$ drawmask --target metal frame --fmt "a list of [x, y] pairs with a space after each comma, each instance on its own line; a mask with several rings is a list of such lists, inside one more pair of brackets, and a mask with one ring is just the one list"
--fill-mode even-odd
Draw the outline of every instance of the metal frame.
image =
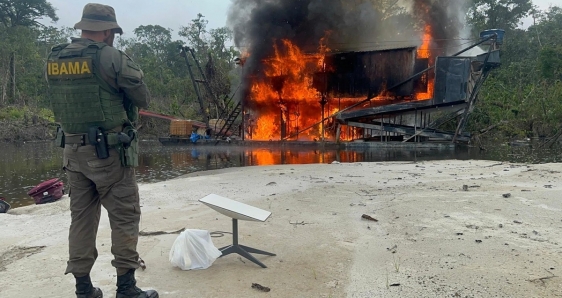
[[223, 254], [218, 258], [234, 253], [236, 253], [242, 256], [263, 268], [268, 268], [265, 265], [249, 253], [253, 253], [271, 256], [276, 256], [276, 254], [260, 250], [239, 244], [238, 239], [238, 220], [234, 218], [232, 219], [233, 231], [233, 244], [223, 247], [219, 249]]
[[[481, 73], [474, 83], [474, 86], [470, 92], [469, 98], [459, 101], [436, 104], [433, 99], [418, 101], [406, 102], [397, 104], [381, 106], [350, 111], [344, 113], [340, 112], [336, 115], [336, 119], [342, 124], [349, 126], [405, 135], [411, 135], [402, 142], [406, 142], [412, 140], [417, 141], [418, 136], [432, 137], [450, 141], [454, 143], [460, 142], [470, 142], [470, 134], [463, 133], [470, 114], [477, 99], [480, 89], [494, 66], [488, 62], [494, 50], [498, 50], [497, 43], [498, 35], [495, 33], [470, 46], [452, 55], [457, 56], [477, 46], [486, 42], [491, 42], [490, 47], [484, 59], [482, 67]], [[422, 117], [424, 112], [436, 111], [444, 107], [457, 107], [456, 111], [450, 114], [444, 116], [439, 120], [429, 124], [425, 123], [420, 119], [420, 124], [418, 127], [418, 111]], [[391, 115], [404, 115], [412, 113], [415, 115], [414, 126], [400, 125], [385, 122], [383, 117]], [[446, 123], [459, 117], [460, 115], [460, 119], [454, 132], [437, 131], [437, 127]], [[414, 79], [435, 68], [436, 64], [389, 88], [388, 90], [392, 90]], [[377, 121], [370, 120], [374, 118], [382, 118], [382, 121]]]

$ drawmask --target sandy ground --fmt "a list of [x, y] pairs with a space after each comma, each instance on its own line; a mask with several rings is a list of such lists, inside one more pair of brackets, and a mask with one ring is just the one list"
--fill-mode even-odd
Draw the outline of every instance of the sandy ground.
[[[184, 228], [214, 231], [231, 231], [231, 220], [197, 201], [211, 192], [271, 211], [273, 215], [265, 222], [240, 222], [240, 243], [276, 253], [274, 257], [255, 255], [269, 267], [264, 269], [234, 254], [217, 259], [209, 269], [185, 271], [172, 267], [168, 259], [170, 249], [178, 234], [141, 236], [138, 249], [147, 266], [145, 271], [139, 270], [137, 276], [139, 287], [157, 289], [162, 297], [562, 297], [562, 208], [560, 175], [562, 164], [531, 165], [476, 161], [439, 161], [416, 163], [369, 163], [314, 165], [293, 165], [237, 168], [201, 173], [160, 183], [140, 185], [143, 211], [141, 230], [145, 232], [174, 231]], [[70, 222], [68, 198], [56, 203], [15, 209], [8, 214], [0, 214], [0, 297], [73, 297], [74, 281], [71, 275], [63, 275], [67, 257], [67, 230]], [[104, 210], [98, 236], [99, 259], [93, 269], [92, 278], [108, 297], [115, 297], [116, 274], [110, 263], [110, 227]], [[212, 239], [216, 247], [231, 244], [230, 234]], [[253, 282], [268, 287], [272, 291], [262, 292], [251, 287]], [[373, 217], [377, 222], [361, 218], [363, 214]]]

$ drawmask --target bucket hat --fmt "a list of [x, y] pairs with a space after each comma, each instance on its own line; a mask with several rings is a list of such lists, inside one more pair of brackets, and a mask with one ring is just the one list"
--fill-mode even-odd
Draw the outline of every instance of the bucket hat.
[[96, 31], [115, 30], [115, 32], [119, 34], [123, 34], [123, 30], [117, 23], [115, 11], [113, 7], [106, 5], [95, 3], [89, 3], [84, 6], [82, 17], [81, 21], [75, 24], [74, 28], [77, 29], [91, 31]]

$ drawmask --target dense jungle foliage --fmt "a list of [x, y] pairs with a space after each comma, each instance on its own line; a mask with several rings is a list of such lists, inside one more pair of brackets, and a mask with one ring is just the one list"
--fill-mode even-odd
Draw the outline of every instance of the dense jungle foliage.
[[[467, 16], [475, 38], [482, 29], [500, 28], [506, 31], [502, 54], [502, 67], [493, 72], [481, 91], [478, 103], [470, 119], [468, 128], [475, 132], [494, 126], [494, 137], [513, 139], [552, 136], [562, 129], [562, 7], [552, 7], [544, 11], [538, 10], [530, 0], [475, 0]], [[69, 41], [70, 36], [78, 36], [79, 32], [67, 27], [44, 26], [37, 21], [42, 17], [58, 21], [55, 8], [46, 0], [0, 0], [0, 139], [19, 141], [51, 138], [53, 130], [52, 115], [46, 95], [46, 83], [43, 70], [48, 52], [53, 45]], [[134, 36], [126, 38], [117, 38], [115, 46], [129, 54], [143, 69], [153, 97], [151, 111], [192, 119], [200, 118], [198, 101], [186, 67], [184, 58], [179, 55], [179, 47], [187, 45], [193, 48], [204, 71], [211, 83], [213, 92], [221, 101], [227, 101], [240, 83], [234, 60], [239, 54], [235, 48], [227, 45], [232, 44], [232, 31], [226, 27], [210, 29], [204, 16], [199, 14], [197, 18], [180, 27], [177, 34], [181, 39], [174, 39], [173, 30], [156, 25], [144, 25], [134, 29]], [[163, 127], [165, 132], [167, 128], [167, 121], [145, 120], [143, 124], [146, 128]], [[521, 19], [530, 16], [534, 19], [533, 24], [527, 28], [521, 28]], [[213, 118], [220, 116], [217, 107], [212, 105], [207, 108]]]

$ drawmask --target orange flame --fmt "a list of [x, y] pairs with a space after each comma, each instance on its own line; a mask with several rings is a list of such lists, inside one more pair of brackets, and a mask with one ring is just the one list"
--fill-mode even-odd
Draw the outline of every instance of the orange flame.
[[[319, 51], [313, 54], [306, 54], [289, 40], [282, 40], [280, 46], [274, 45], [274, 57], [264, 60], [266, 78], [254, 79], [251, 89], [250, 97], [258, 107], [259, 113], [249, 137], [253, 140], [263, 140], [280, 139], [281, 135], [281, 119], [286, 123], [286, 136], [292, 134], [321, 120], [320, 103], [321, 94], [313, 86], [313, 74], [324, 70], [324, 58], [329, 49], [323, 44], [325, 39], [322, 39]], [[320, 137], [320, 130], [313, 129], [301, 133], [298, 137], [309, 140]]]
[[[417, 53], [418, 58], [423, 58], [428, 59], [429, 64], [433, 64], [434, 58], [433, 56], [432, 58], [430, 46], [433, 40], [432, 35], [432, 28], [428, 23], [425, 27], [422, 40], [422, 45], [418, 48]], [[425, 75], [427, 79], [427, 92], [423, 92], [415, 94], [415, 100], [423, 100], [432, 98], [434, 93], [434, 77], [429, 77], [429, 73], [426, 73]]]
[[422, 45], [418, 48], [417, 52], [418, 58], [430, 58], [430, 45], [432, 40], [431, 31], [431, 26], [426, 24], [425, 28], [422, 41]]
[[[326, 55], [330, 50], [325, 44], [326, 37], [320, 40], [320, 45], [317, 51], [311, 54], [303, 52], [300, 48], [287, 39], [276, 42], [272, 57], [263, 60], [263, 77], [256, 76], [251, 78], [250, 98], [251, 106], [247, 114], [249, 126], [245, 130], [248, 139], [255, 140], [280, 140], [282, 136], [294, 140], [320, 140], [322, 136], [322, 127], [318, 123], [322, 120], [321, 103], [322, 95], [315, 87], [315, 74], [332, 71], [325, 62]], [[429, 66], [435, 60], [431, 48], [433, 40], [431, 25], [426, 25], [422, 34], [422, 44], [417, 51], [417, 57], [421, 59], [427, 59]], [[363, 98], [341, 98], [337, 99], [329, 99], [325, 106], [324, 117], [332, 115], [341, 108], [350, 106]], [[434, 78], [430, 73], [426, 73], [424, 79], [427, 83], [427, 89], [413, 95], [414, 100], [423, 100], [432, 98], [434, 90]], [[341, 140], [350, 140], [361, 136], [363, 130], [342, 126], [339, 135]], [[334, 140], [337, 132], [335, 123], [331, 119], [324, 122], [324, 137], [328, 140]], [[395, 100], [391, 94], [384, 93], [371, 100], [384, 104], [383, 102], [391, 103]], [[260, 157], [259, 159], [270, 161], [269, 157]]]
[[273, 133], [278, 130], [278, 127], [275, 115], [271, 114], [265, 114], [257, 119], [256, 123], [256, 127], [255, 131], [251, 134], [255, 136], [260, 136], [260, 140], [269, 140], [274, 137]]

